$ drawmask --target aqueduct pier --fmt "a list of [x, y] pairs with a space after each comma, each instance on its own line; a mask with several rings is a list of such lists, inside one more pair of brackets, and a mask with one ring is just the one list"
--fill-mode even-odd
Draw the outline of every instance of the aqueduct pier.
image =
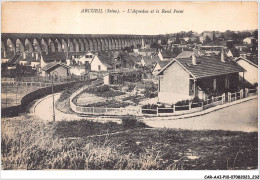
[[119, 50], [125, 47], [137, 46], [137, 44], [142, 44], [142, 42], [149, 44], [158, 40], [158, 36], [154, 35], [107, 35], [73, 34], [52, 34], [20, 33], [1, 33], [1, 51], [14, 52], [30, 52], [28, 53], [45, 51], [46, 52], [77, 52], [92, 51], [96, 52], [98, 51], [115, 50]]

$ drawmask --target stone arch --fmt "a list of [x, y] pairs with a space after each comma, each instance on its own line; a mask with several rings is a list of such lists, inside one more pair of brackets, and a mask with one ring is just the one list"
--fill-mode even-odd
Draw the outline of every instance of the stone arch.
[[55, 39], [54, 43], [55, 47], [55, 51], [62, 52], [62, 48], [61, 43], [58, 39]]
[[74, 51], [79, 52], [79, 44], [77, 40], [75, 39], [73, 39]]
[[29, 39], [26, 39], [25, 42], [25, 46], [24, 50], [29, 53], [32, 53], [33, 52], [33, 48], [32, 43]]
[[6, 50], [9, 51], [15, 52], [15, 46], [12, 40], [8, 38], [6, 41]]
[[48, 41], [48, 48], [49, 48], [48, 52], [55, 52], [55, 45], [52, 39], [49, 38]]
[[24, 45], [22, 41], [23, 40], [17, 39], [16, 42], [16, 47], [15, 45], [16, 49], [16, 52], [24, 52], [25, 48], [24, 49]]
[[33, 39], [32, 43], [33, 41], [33, 46], [34, 52], [39, 52], [37, 53], [41, 52], [41, 47], [39, 42], [38, 39], [34, 38], [36, 39]]
[[112, 39], [108, 38], [107, 40], [108, 44], [108, 48], [109, 50], [113, 50], [114, 49], [112, 43]]
[[42, 51], [44, 52], [48, 52], [48, 49], [49, 51], [48, 45], [45, 39], [41, 39], [41, 43]]
[[101, 39], [97, 38], [97, 45], [98, 51], [101, 51], [102, 49]]
[[101, 45], [101, 49], [102, 51], [106, 50], [105, 39], [106, 38], [102, 38], [100, 39]]
[[74, 42], [73, 44], [72, 40], [68, 39], [68, 48], [69, 52], [74, 52], [75, 51], [74, 46]]
[[98, 43], [96, 39], [94, 39], [92, 40], [93, 44], [93, 46], [94, 48], [93, 47], [94, 51], [98, 51]]
[[78, 43], [79, 41], [79, 51], [83, 52], [84, 51], [85, 51], [84, 43], [83, 43], [82, 39], [79, 39]]
[[61, 41], [61, 45], [62, 51], [66, 52], [67, 54], [69, 52], [68, 45], [66, 41], [67, 40], [62, 39]]
[[115, 43], [115, 50], [118, 50], [119, 48], [119, 43], [117, 39], [113, 39]]
[[84, 51], [89, 51], [89, 42], [85, 39], [83, 39], [84, 49]]
[[89, 39], [88, 43], [89, 41], [89, 50], [91, 51], [95, 51], [95, 49], [94, 40], [90, 39]]
[[5, 41], [1, 41], [1, 52], [6, 51], [6, 46], [4, 42]]

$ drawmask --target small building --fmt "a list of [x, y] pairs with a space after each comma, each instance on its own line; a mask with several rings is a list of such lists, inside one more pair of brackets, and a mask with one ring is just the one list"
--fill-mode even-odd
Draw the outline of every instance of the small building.
[[113, 56], [109, 55], [111, 54], [107, 52], [104, 52], [96, 54], [91, 62], [90, 67], [91, 67], [91, 71], [106, 71], [113, 70], [115, 68], [116, 62]]
[[157, 75], [161, 69], [165, 67], [170, 61], [160, 61], [156, 63], [152, 71], [153, 76], [154, 75]]
[[147, 67], [151, 66], [154, 67], [154, 66], [157, 62], [161, 61], [159, 57], [156, 55], [154, 56], [143, 56], [141, 60], [141, 63], [143, 67]]
[[256, 43], [256, 38], [252, 37], [248, 37], [244, 39], [243, 38], [243, 43], [246, 44], [252, 44]]
[[71, 61], [75, 61], [78, 65], [84, 65], [86, 62], [91, 63], [92, 59], [93, 61], [94, 55], [94, 54], [90, 52], [70, 52], [69, 54], [69, 58]]
[[222, 53], [221, 58], [211, 57], [197, 57], [193, 54], [192, 58], [174, 59], [169, 63], [158, 73], [159, 77], [159, 88], [158, 101], [164, 103], [173, 104], [181, 100], [192, 99], [196, 97], [203, 99], [209, 95], [220, 95], [224, 92], [233, 92], [239, 90], [239, 73], [246, 71], [239, 65], [233, 61], [226, 61], [224, 57], [224, 53]]
[[175, 58], [178, 59], [187, 58], [191, 58], [193, 54], [193, 51], [183, 51]]
[[42, 76], [52, 76], [52, 75], [55, 71], [59, 77], [64, 77], [69, 76], [70, 72], [69, 71], [70, 67], [63, 63], [57, 62], [51, 62], [49, 63], [43, 67], [42, 68]]
[[42, 52], [41, 55], [41, 61], [40, 59], [41, 68], [45, 67], [48, 63], [54, 62], [58, 62], [66, 64], [67, 63], [66, 60], [66, 54], [63, 52]]
[[169, 50], [163, 50], [165, 51], [160, 51], [158, 52], [158, 56], [161, 61], [169, 61], [171, 59], [176, 57], [177, 55], [173, 52]]
[[240, 55], [239, 50], [234, 47], [232, 48], [227, 50], [226, 56], [227, 55], [229, 57], [239, 57]]
[[257, 57], [255, 58], [251, 58], [239, 57], [235, 59], [235, 60], [238, 64], [246, 70], [247, 71], [243, 73], [239, 73], [241, 79], [244, 79], [246, 84], [253, 85], [257, 83], [258, 83], [258, 61]]

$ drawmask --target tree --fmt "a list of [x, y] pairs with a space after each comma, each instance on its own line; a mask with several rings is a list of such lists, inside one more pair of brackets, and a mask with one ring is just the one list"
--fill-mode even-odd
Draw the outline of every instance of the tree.
[[206, 36], [205, 41], [205, 43], [210, 43], [211, 41], [212, 40], [208, 37], [210, 36]]

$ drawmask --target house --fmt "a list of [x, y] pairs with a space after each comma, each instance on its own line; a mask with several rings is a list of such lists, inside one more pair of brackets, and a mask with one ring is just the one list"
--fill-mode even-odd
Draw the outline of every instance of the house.
[[252, 37], [248, 37], [244, 39], [243, 38], [243, 43], [246, 44], [255, 44], [256, 42], [256, 38]]
[[240, 56], [239, 51], [239, 50], [234, 47], [232, 48], [227, 50], [226, 56], [227, 55], [229, 57], [239, 57]]
[[73, 61], [73, 60], [79, 65], [84, 65], [86, 62], [91, 63], [91, 62], [93, 59], [94, 58], [94, 54], [90, 52], [70, 52], [69, 55], [69, 59]]
[[151, 48], [147, 49], [140, 49], [138, 53], [139, 55], [144, 56], [151, 56], [152, 54], [156, 54], [156, 49], [154, 48]]
[[16, 61], [16, 62], [14, 63], [19, 64], [23, 66], [30, 66], [35, 69], [37, 69], [36, 65], [37, 66], [39, 63], [40, 65], [40, 57], [38, 53], [29, 53], [23, 52], [21, 56], [19, 56], [19, 57]]
[[239, 73], [240, 77], [246, 81], [246, 83], [250, 83], [248, 84], [253, 85], [257, 83], [258, 83], [258, 61], [257, 57], [255, 58], [251, 58], [239, 57], [234, 60], [238, 63], [238, 64], [246, 70], [243, 75], [243, 73]]
[[161, 61], [167, 61], [171, 59], [176, 57], [177, 55], [173, 52], [169, 50], [165, 50], [163, 51], [159, 51], [158, 53], [158, 57], [159, 57]]
[[193, 54], [193, 51], [182, 51], [176, 58], [176, 59], [187, 58], [191, 58]]
[[63, 52], [42, 52], [41, 54], [40, 65], [41, 63], [41, 68], [45, 67], [48, 63], [54, 62], [58, 62], [66, 64], [66, 54]]
[[143, 67], [152, 67], [150, 66], [154, 67], [154, 66], [157, 62], [161, 61], [159, 57], [157, 55], [155, 56], [149, 56], [151, 57], [147, 56], [143, 56], [141, 60], [141, 63]]
[[154, 75], [157, 75], [159, 71], [167, 65], [170, 61], [160, 61], [156, 63], [152, 71], [153, 76]]
[[55, 62], [51, 62], [47, 64], [43, 67], [42, 68], [42, 74], [40, 75], [45, 76], [52, 76], [54, 73], [55, 71], [57, 74], [57, 76], [62, 77], [70, 76], [69, 75], [69, 71], [70, 67], [63, 63], [54, 61]]
[[220, 95], [224, 92], [233, 92], [239, 90], [239, 73], [246, 71], [239, 65], [233, 61], [226, 61], [224, 57], [224, 53], [222, 53], [221, 58], [213, 57], [197, 57], [194, 55], [190, 58], [174, 59], [169, 63], [158, 73], [159, 77], [159, 88], [158, 101], [164, 103], [173, 104], [181, 100], [192, 99], [196, 97], [203, 99], [209, 95]]
[[97, 54], [96, 54], [91, 62], [90, 67], [91, 67], [91, 71], [104, 71], [113, 70], [115, 68], [116, 64], [116, 62], [114, 58], [110, 53], [106, 52], [101, 52]]

